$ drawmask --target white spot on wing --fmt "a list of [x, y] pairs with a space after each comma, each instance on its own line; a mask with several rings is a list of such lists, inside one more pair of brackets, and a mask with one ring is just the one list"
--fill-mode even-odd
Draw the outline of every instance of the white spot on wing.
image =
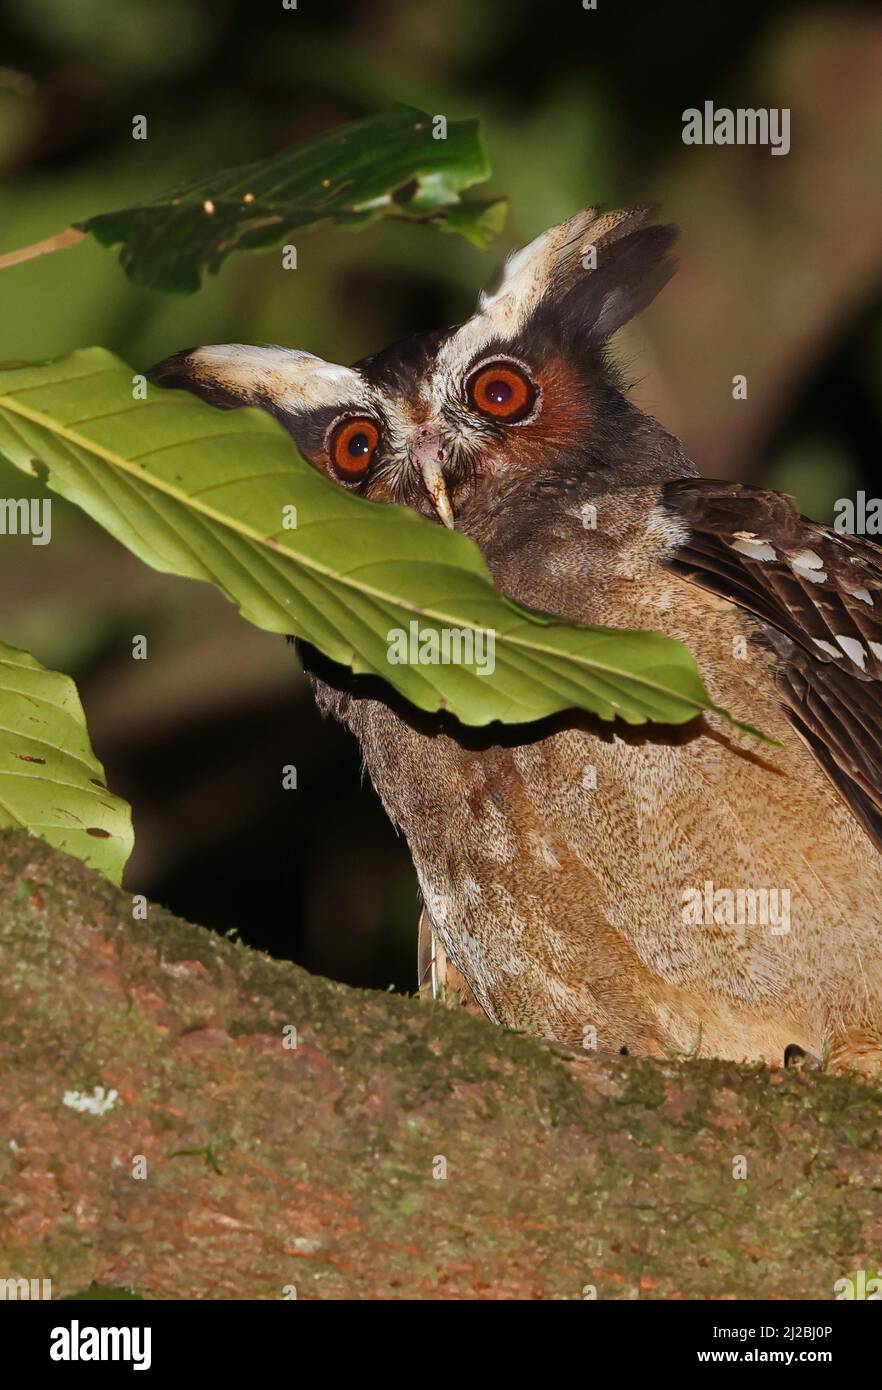
[[869, 591], [865, 588], [859, 588], [849, 592], [850, 595], [871, 606], [874, 606], [874, 601]]
[[828, 577], [823, 567], [824, 561], [812, 550], [803, 550], [792, 556], [790, 560], [791, 566], [797, 577], [803, 578], [815, 583], [824, 582]]
[[828, 655], [834, 658], [839, 659], [840, 654], [832, 644], [822, 639], [814, 638], [813, 640], [818, 647]]
[[836, 642], [850, 659], [864, 671], [866, 668], [866, 651], [860, 642], [855, 639], [837, 634], [834, 638]]
[[777, 556], [775, 549], [766, 542], [744, 535], [740, 538], [735, 540], [731, 543], [733, 548], [749, 558], [760, 561], [776, 560]]

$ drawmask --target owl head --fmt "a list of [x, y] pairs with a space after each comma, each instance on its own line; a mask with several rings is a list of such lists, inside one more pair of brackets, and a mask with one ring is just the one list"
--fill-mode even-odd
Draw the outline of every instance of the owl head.
[[627, 413], [604, 349], [609, 336], [650, 302], [674, 271], [668, 255], [676, 228], [648, 224], [651, 207], [615, 211], [583, 210], [510, 256], [496, 285], [481, 295], [474, 316], [449, 329], [417, 333], [349, 367], [333, 364], [298, 348], [236, 344], [202, 346], [181, 352], [156, 365], [149, 375], [161, 384], [191, 390], [219, 407], [262, 407], [282, 422], [306, 457], [332, 480], [373, 500], [404, 503], [451, 527], [461, 523], [484, 483], [551, 471], [563, 460], [592, 465]]

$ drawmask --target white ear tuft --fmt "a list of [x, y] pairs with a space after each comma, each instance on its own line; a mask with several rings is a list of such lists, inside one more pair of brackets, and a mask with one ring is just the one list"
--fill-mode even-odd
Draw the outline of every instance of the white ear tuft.
[[585, 209], [545, 232], [507, 259], [499, 285], [479, 297], [479, 313], [497, 321], [499, 329], [517, 332], [544, 300], [561, 298], [578, 280], [591, 273], [608, 247], [635, 230], [645, 222], [653, 210], [649, 205], [638, 208], [606, 211], [593, 207]]
[[281, 410], [294, 411], [366, 399], [366, 385], [360, 374], [352, 369], [328, 362], [305, 351], [277, 346], [255, 346], [236, 343], [196, 347], [164, 360], [151, 370], [150, 377], [164, 386], [180, 387], [227, 405], [271, 405]]
[[[508, 258], [498, 284], [480, 296], [477, 313], [450, 338], [445, 354], [451, 357], [480, 352], [485, 344], [516, 339], [540, 310], [553, 311], [571, 292], [584, 293], [595, 318], [594, 337], [603, 338], [649, 299], [637, 293], [633, 281], [639, 272], [652, 279], [653, 266], [673, 238], [673, 230], [643, 227], [655, 209], [648, 205], [629, 209], [604, 211], [595, 207], [587, 208], [544, 233]], [[645, 256], [624, 255], [626, 248], [633, 248], [639, 239], [653, 237]], [[616, 283], [615, 267], [620, 258], [627, 266], [623, 284]], [[587, 312], [584, 317], [586, 332], [590, 332]]]

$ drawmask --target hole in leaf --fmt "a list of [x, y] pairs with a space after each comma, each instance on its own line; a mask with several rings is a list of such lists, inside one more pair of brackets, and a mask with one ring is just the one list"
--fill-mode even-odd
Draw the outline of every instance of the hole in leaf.
[[418, 191], [419, 185], [417, 178], [413, 178], [392, 193], [392, 201], [397, 204], [402, 205], [411, 201]]

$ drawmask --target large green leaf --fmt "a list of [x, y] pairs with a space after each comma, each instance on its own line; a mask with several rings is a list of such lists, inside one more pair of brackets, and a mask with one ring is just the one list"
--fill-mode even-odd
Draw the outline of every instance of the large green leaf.
[[[238, 604], [247, 619], [270, 631], [294, 633], [358, 672], [381, 675], [420, 709], [447, 709], [468, 724], [529, 721], [569, 707], [582, 707], [608, 720], [682, 722], [712, 706], [690, 653], [680, 644], [659, 634], [575, 627], [523, 609], [496, 592], [483, 558], [472, 542], [403, 508], [367, 502], [336, 486], [301, 459], [281, 425], [261, 410], [219, 411], [192, 395], [150, 387], [144, 400], [133, 399], [132, 369], [102, 349], [89, 349], [56, 362], [0, 369], [0, 451], [26, 472], [48, 469], [48, 485], [81, 507], [146, 562], [159, 570], [213, 582]], [[473, 664], [389, 664], [389, 633], [415, 622], [425, 630], [478, 629], [495, 635], [495, 673], [481, 676]], [[286, 508], [296, 507], [297, 529], [285, 529]]]
[[44, 669], [33, 657], [0, 642], [0, 827], [22, 827], [102, 871], [118, 883], [133, 844], [130, 810], [126, 803], [106, 790], [103, 768], [91, 749], [83, 711], [74, 682], [66, 675]]
[[477, 120], [450, 121], [443, 139], [434, 138], [432, 117], [412, 108], [400, 107], [346, 125], [266, 159], [190, 181], [149, 203], [95, 216], [75, 224], [107, 246], [121, 244], [120, 263], [134, 282], [160, 290], [195, 291], [206, 268], [216, 272], [227, 255], [234, 250], [255, 250], [280, 245], [297, 231], [327, 220], [354, 227], [383, 216], [430, 222], [439, 227], [460, 232], [480, 246], [502, 225], [505, 204], [500, 200], [461, 202], [460, 192], [490, 176]]

